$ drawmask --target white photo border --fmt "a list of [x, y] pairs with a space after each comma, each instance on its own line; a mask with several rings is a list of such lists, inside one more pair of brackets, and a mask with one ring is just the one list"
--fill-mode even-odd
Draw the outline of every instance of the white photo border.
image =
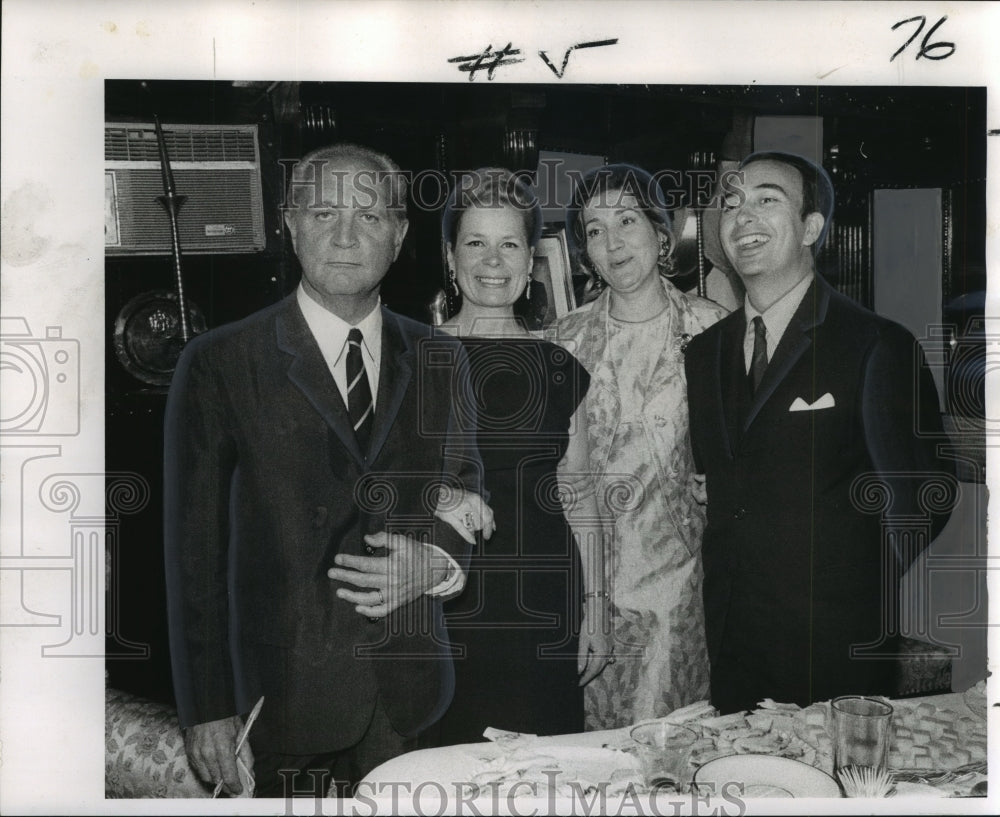
[[[104, 79], [243, 79], [471, 82], [448, 58], [514, 42], [526, 60], [498, 70], [493, 82], [553, 82], [553, 70], [537, 54], [562, 55], [574, 44], [617, 38], [617, 47], [573, 51], [559, 82], [772, 85], [959, 85], [988, 87], [987, 269], [1000, 264], [1000, 175], [998, 171], [1000, 59], [1000, 7], [990, 3], [792, 2], [473, 2], [282, 2], [278, 0], [148, 3], [9, 0], [3, 4], [2, 93], [2, 312], [26, 320], [35, 336], [52, 327], [79, 346], [79, 433], [53, 433], [38, 441], [34, 458], [25, 456], [23, 438], [4, 438], [2, 539], [4, 558], [45, 555], [48, 541], [66, 542], [65, 532], [19, 514], [10, 494], [12, 481], [42, 465], [46, 472], [102, 477], [104, 462], [104, 250], [102, 238]], [[275, 806], [258, 801], [116, 801], [104, 799], [103, 627], [89, 634], [92, 657], [43, 657], [41, 646], [52, 642], [53, 626], [4, 627], [0, 627], [2, 763], [0, 767], [0, 810], [7, 814], [274, 813]], [[890, 62], [916, 25], [892, 26], [922, 14], [930, 25], [947, 15], [935, 36], [956, 44], [951, 57], [918, 59], [920, 36]], [[23, 590], [54, 600], [65, 628], [72, 596], [69, 582], [58, 558]], [[913, 812], [996, 813], [997, 791], [985, 800], [913, 801]], [[987, 371], [987, 412], [1000, 409], [1000, 371]], [[811, 814], [859, 811], [850, 801], [807, 802]], [[990, 274], [986, 314], [1000, 317], [998, 275]], [[996, 768], [1000, 707], [990, 707], [991, 757]], [[895, 813], [912, 804], [890, 801], [864, 804], [865, 813]], [[104, 515], [104, 492], [79, 498], [95, 517]], [[987, 484], [997, 486], [997, 456], [988, 458]], [[994, 670], [998, 630], [991, 630], [990, 669]], [[771, 803], [771, 813], [801, 813], [803, 804], [785, 809]], [[296, 812], [313, 813], [313, 803], [297, 801]], [[996, 677], [988, 688], [988, 701], [998, 700]], [[1000, 598], [996, 574], [989, 576], [994, 598]], [[0, 600], [4, 616], [16, 599]]]

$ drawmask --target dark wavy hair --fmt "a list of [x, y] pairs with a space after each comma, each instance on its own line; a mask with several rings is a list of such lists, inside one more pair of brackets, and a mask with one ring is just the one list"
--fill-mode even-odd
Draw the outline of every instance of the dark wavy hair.
[[749, 154], [740, 163], [738, 169], [741, 170], [751, 164], [763, 161], [772, 161], [790, 166], [797, 170], [802, 180], [803, 200], [801, 215], [803, 219], [812, 212], [817, 212], [824, 217], [824, 225], [817, 239], [812, 245], [811, 250], [814, 257], [819, 253], [828, 233], [834, 209], [834, 189], [831, 179], [823, 167], [809, 159], [800, 155], [779, 151], [762, 151]]
[[528, 184], [518, 175], [504, 168], [489, 167], [467, 172], [460, 175], [446, 205], [442, 218], [442, 236], [446, 244], [454, 246], [460, 227], [461, 220], [467, 210], [474, 207], [511, 207], [516, 210], [522, 219], [529, 246], [535, 248], [541, 235], [543, 222], [540, 204]]
[[[612, 164], [595, 168], [583, 176], [575, 186], [566, 213], [566, 227], [568, 242], [576, 263], [593, 276], [598, 277], [596, 269], [586, 250], [586, 236], [582, 216], [584, 206], [596, 198], [613, 204], [624, 195], [631, 194], [635, 199], [639, 209], [649, 220], [655, 229], [668, 240], [667, 260], [672, 255], [676, 245], [670, 217], [661, 188], [655, 178], [642, 168], [626, 164]], [[672, 266], [665, 268], [661, 267], [661, 274], [668, 276], [672, 273]]]

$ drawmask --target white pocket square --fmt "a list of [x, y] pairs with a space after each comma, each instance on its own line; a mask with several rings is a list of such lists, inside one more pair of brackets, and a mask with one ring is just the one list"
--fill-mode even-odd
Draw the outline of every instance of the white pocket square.
[[828, 392], [811, 404], [806, 403], [801, 397], [796, 398], [789, 408], [789, 412], [804, 411], [811, 411], [832, 408], [836, 405], [833, 395]]

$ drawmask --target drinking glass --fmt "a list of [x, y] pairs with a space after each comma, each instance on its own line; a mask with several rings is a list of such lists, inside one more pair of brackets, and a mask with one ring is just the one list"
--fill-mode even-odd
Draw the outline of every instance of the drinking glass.
[[854, 766], [858, 772], [867, 768], [874, 772], [885, 772], [891, 734], [892, 706], [884, 701], [863, 696], [840, 696], [831, 701], [834, 739], [834, 769], [837, 774], [848, 767]]
[[646, 785], [653, 790], [667, 786], [680, 790], [691, 782], [692, 774], [690, 763], [691, 747], [700, 735], [687, 727], [657, 721], [635, 725], [630, 731], [630, 735], [637, 745]]

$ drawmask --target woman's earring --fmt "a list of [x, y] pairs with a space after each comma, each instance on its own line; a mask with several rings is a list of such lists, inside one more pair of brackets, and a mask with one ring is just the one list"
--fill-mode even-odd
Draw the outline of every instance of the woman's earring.
[[525, 290], [525, 296], [526, 300], [530, 300], [531, 296], [531, 289], [532, 279], [530, 274], [527, 279]]
[[596, 266], [592, 264], [586, 255], [581, 255], [579, 262], [580, 267], [588, 276], [590, 280], [587, 290], [600, 293], [606, 287], [606, 282], [599, 273]]
[[675, 274], [676, 270], [674, 259], [669, 254], [669, 244], [667, 239], [661, 237], [657, 261], [657, 265], [662, 276], [669, 277]]
[[460, 296], [460, 291], [457, 284], [457, 277], [454, 268], [449, 268], [448, 273], [448, 282], [453, 290], [456, 297]]

